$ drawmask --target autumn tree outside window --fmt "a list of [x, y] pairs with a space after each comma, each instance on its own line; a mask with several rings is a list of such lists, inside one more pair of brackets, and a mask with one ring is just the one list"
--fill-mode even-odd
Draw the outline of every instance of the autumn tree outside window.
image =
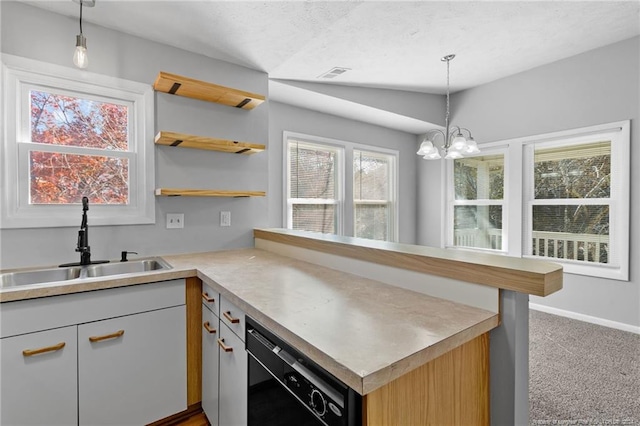
[[2, 228], [62, 226], [77, 226], [77, 211], [83, 196], [88, 197], [91, 207], [91, 221], [92, 225], [153, 223], [155, 219], [153, 191], [154, 165], [152, 152], [153, 108], [153, 93], [149, 85], [108, 77], [3, 54], [3, 104], [6, 112], [2, 183], [3, 189]]

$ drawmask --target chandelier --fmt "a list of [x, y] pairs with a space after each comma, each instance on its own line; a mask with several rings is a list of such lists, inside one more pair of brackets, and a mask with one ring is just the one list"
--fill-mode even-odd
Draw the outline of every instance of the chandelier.
[[[449, 126], [450, 108], [449, 79], [449, 75], [450, 61], [455, 58], [455, 53], [441, 57], [441, 61], [446, 62], [447, 66], [447, 81], [446, 104], [445, 127], [444, 131], [437, 129], [431, 130], [427, 132], [421, 144], [417, 154], [428, 160], [433, 160], [442, 158], [451, 159], [463, 158], [465, 155], [479, 153], [480, 151], [469, 130], [458, 126]], [[442, 139], [440, 148], [435, 145], [436, 139]], [[468, 133], [467, 137], [464, 136], [463, 132]]]

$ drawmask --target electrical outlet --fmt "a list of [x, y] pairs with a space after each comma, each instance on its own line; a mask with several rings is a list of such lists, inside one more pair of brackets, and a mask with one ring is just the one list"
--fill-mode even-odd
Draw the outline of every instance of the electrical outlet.
[[230, 227], [231, 225], [231, 215], [230, 211], [221, 211], [220, 214], [220, 226], [223, 227]]
[[184, 214], [179, 213], [177, 214], [167, 214], [166, 217], [166, 229], [184, 228]]

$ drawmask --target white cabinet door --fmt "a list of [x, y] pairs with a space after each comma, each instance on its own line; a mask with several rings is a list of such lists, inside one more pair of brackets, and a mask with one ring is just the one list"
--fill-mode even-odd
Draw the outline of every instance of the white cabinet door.
[[243, 341], [230, 330], [221, 320], [219, 330], [220, 337], [219, 406], [219, 422], [220, 426], [246, 426], [247, 422], [247, 388], [248, 384], [247, 377], [247, 355]]
[[6, 338], [0, 340], [0, 407], [0, 425], [61, 425], [68, 426], [77, 424], [77, 345], [76, 326], [67, 327]]
[[210, 423], [215, 426], [218, 426], [218, 401], [219, 359], [219, 350], [217, 342], [218, 334], [218, 317], [211, 312], [203, 302], [202, 317], [202, 407]]
[[167, 417], [186, 409], [186, 324], [185, 305], [85, 324], [78, 325], [78, 356], [79, 424], [84, 425], [142, 425]]

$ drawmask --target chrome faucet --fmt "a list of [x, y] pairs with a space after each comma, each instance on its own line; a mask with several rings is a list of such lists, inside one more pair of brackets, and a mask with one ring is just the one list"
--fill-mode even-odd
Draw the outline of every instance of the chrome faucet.
[[80, 265], [87, 265], [91, 264], [91, 254], [88, 239], [87, 211], [89, 210], [89, 204], [87, 196], [82, 198], [83, 211], [82, 220], [78, 236], [77, 246], [75, 250], [76, 252], [80, 252], [81, 259], [80, 261]]

